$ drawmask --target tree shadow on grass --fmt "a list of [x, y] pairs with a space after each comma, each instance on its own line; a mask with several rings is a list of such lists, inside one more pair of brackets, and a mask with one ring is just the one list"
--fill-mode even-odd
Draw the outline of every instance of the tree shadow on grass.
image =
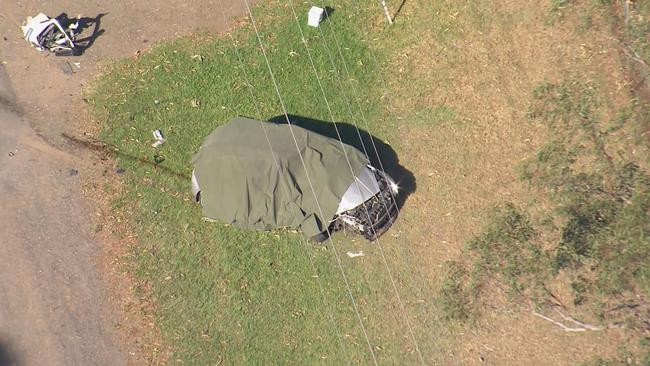
[[[362, 152], [366, 151], [371, 164], [375, 167], [380, 169], [383, 167], [386, 173], [390, 175], [399, 185], [399, 192], [396, 198], [398, 207], [401, 209], [405, 203], [408, 196], [416, 191], [416, 181], [414, 175], [399, 163], [398, 157], [395, 151], [387, 144], [380, 139], [372, 135], [368, 132], [355, 126], [345, 122], [337, 122], [335, 126], [333, 123], [290, 114], [288, 117], [292, 124], [333, 139], [339, 140], [337, 132], [340, 134], [342, 142], [356, 148]], [[287, 123], [285, 115], [270, 118], [268, 122], [283, 124]]]

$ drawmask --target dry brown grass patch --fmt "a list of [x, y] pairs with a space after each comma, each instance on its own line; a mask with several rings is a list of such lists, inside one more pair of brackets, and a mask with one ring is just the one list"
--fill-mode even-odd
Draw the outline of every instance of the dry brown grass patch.
[[[400, 159], [416, 176], [417, 191], [411, 195], [402, 213], [400, 226], [406, 242], [413, 243], [417, 254], [425, 257], [431, 278], [440, 278], [443, 263], [448, 260], [465, 260], [461, 256], [464, 244], [484, 226], [488, 212], [500, 202], [508, 201], [529, 209], [533, 215], [540, 214], [550, 205], [543, 193], [530, 190], [519, 178], [516, 168], [548, 140], [546, 129], [528, 118], [532, 92], [540, 82], [561, 80], [572, 75], [578, 75], [606, 91], [604, 101], [605, 119], [612, 117], [620, 107], [630, 103], [629, 86], [616, 50], [616, 41], [603, 32], [581, 30], [578, 19], [566, 16], [561, 23], [549, 24], [550, 2], [522, 1], [445, 3], [437, 7], [416, 2], [407, 4], [402, 14], [413, 24], [418, 24], [418, 5], [435, 12], [435, 19], [448, 26], [440, 32], [428, 32], [424, 26], [412, 25], [420, 28], [402, 50], [398, 50], [386, 65], [387, 77], [391, 92], [388, 107], [393, 116], [400, 116]], [[440, 340], [455, 349], [442, 364], [535, 364], [564, 365], [584, 361], [594, 355], [615, 356], [620, 344], [624, 344], [625, 332], [618, 330], [569, 335], [553, 325], [531, 315], [529, 306], [514, 307], [496, 287], [485, 289], [493, 294], [487, 302], [491, 307], [478, 320], [475, 328], [454, 341]]]

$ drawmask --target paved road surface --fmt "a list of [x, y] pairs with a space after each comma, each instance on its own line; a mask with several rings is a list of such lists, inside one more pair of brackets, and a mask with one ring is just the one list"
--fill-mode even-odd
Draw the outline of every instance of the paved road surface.
[[[0, 108], [0, 251], [0, 364], [53, 365], [117, 365], [125, 363], [125, 356], [115, 345], [111, 332], [111, 321], [104, 316], [106, 308], [101, 280], [92, 259], [97, 254], [98, 246], [91, 236], [86, 216], [89, 212], [79, 196], [79, 175], [74, 173], [81, 163], [75, 157], [50, 147], [34, 134], [25, 120], [5, 102]], [[0, 88], [7, 95], [7, 86], [5, 81]]]

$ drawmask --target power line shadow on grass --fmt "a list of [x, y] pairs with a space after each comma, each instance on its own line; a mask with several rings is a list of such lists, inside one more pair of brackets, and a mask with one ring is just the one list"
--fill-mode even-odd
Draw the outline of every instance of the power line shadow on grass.
[[[333, 139], [338, 140], [337, 129], [341, 137], [342, 142], [354, 147], [363, 152], [367, 151], [371, 165], [378, 168], [384, 167], [386, 173], [392, 177], [399, 185], [399, 194], [395, 197], [399, 210], [403, 207], [409, 195], [416, 191], [416, 183], [415, 176], [403, 166], [399, 164], [399, 160], [396, 152], [387, 144], [380, 139], [372, 135], [368, 132], [359, 128], [357, 133], [357, 127], [345, 122], [337, 122], [336, 125], [330, 122], [299, 116], [289, 114], [288, 117], [292, 124]], [[280, 115], [267, 120], [273, 123], [286, 124], [286, 119], [285, 115]], [[373, 140], [377, 150], [376, 154], [373, 146]], [[381, 164], [378, 159], [377, 152], [381, 161]]]
[[406, 2], [406, 0], [402, 0], [401, 4], [400, 5], [395, 13], [392, 18], [392, 20], [394, 23], [397, 17], [398, 17], [402, 10]]

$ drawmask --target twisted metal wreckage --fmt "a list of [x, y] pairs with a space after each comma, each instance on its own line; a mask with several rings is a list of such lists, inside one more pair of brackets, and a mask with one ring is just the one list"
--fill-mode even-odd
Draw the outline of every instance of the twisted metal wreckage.
[[76, 48], [75, 42], [79, 25], [79, 18], [71, 20], [63, 16], [52, 18], [40, 12], [37, 16], [27, 18], [21, 27], [23, 32], [24, 39], [30, 43], [35, 48], [41, 51], [46, 50], [50, 51], [58, 55], [71, 55], [75, 54]]

